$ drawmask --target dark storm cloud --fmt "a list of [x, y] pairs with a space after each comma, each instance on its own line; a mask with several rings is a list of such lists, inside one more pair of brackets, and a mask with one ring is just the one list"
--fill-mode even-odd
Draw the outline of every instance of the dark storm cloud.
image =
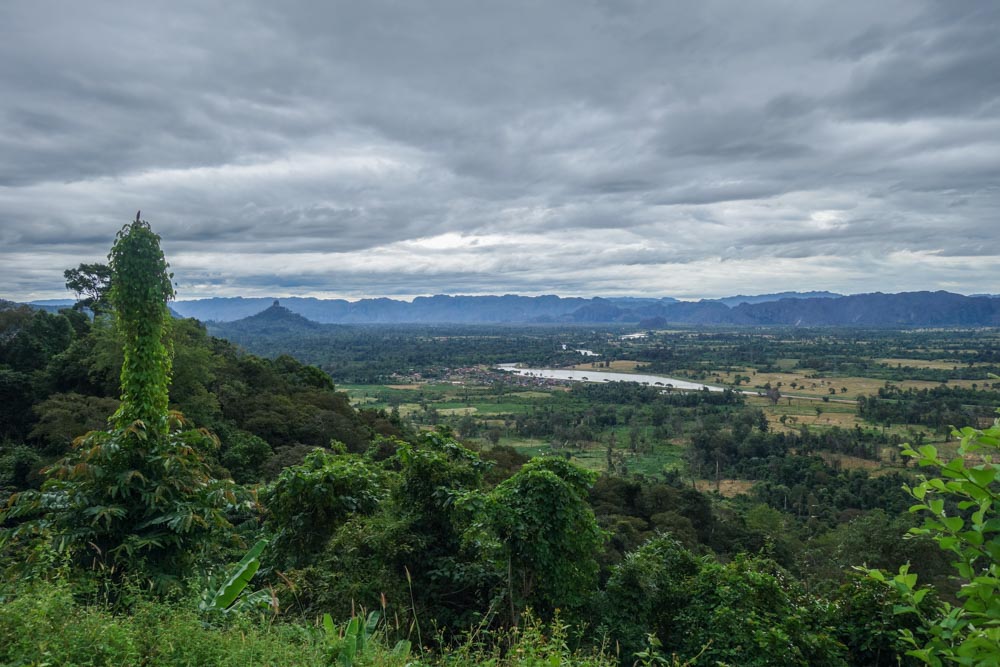
[[751, 290], [828, 289], [847, 292], [945, 287], [968, 292], [999, 291], [997, 212], [1000, 199], [1000, 10], [994, 2], [939, 3], [651, 2], [255, 2], [85, 3], [12, 0], [0, 8], [0, 297], [59, 297], [62, 268], [104, 258], [118, 228], [140, 208], [162, 236], [183, 297], [236, 294], [397, 295], [487, 292], [712, 296]]
[[996, 3], [975, 2], [930, 6], [928, 13], [906, 24], [898, 34], [881, 34], [880, 47], [872, 45], [865, 58], [853, 72], [851, 82], [843, 97], [843, 109], [851, 116], [899, 120], [960, 115], [989, 115], [996, 118], [1000, 93], [1000, 40], [996, 39], [1000, 25], [1000, 6]]

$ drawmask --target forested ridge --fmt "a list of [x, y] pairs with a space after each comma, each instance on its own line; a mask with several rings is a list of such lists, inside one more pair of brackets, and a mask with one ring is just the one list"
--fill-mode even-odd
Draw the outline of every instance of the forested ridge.
[[[111, 251], [108, 280], [77, 308], [51, 313], [7, 303], [0, 305], [0, 660], [3, 664], [782, 665], [996, 664], [1000, 658], [996, 566], [1000, 551], [995, 454], [1000, 429], [968, 421], [989, 413], [992, 390], [886, 388], [858, 404], [873, 423], [959, 424], [953, 449], [904, 445], [881, 429], [777, 430], [736, 391], [669, 393], [625, 383], [574, 387], [509, 421], [508, 430], [549, 439], [567, 450], [607, 429], [634, 450], [683, 435], [685, 466], [650, 473], [629, 471], [609, 443], [606, 470], [583, 469], [558, 453], [532, 458], [496, 442], [489, 448], [470, 422], [436, 426], [382, 407], [355, 409], [326, 372], [285, 355], [262, 359], [208, 333], [199, 321], [169, 317], [166, 304], [174, 294], [158, 238], [145, 222], [126, 225]], [[833, 451], [863, 458], [888, 448], [916, 464], [884, 474], [838, 467], [819, 454]], [[349, 367], [363, 377], [366, 356], [408, 372], [406, 351], [379, 336], [355, 345]], [[728, 497], [695, 488], [692, 480], [715, 475], [755, 481], [746, 493]], [[525, 347], [548, 360], [565, 354], [523, 331]], [[472, 341], [460, 337], [444, 342], [462, 362], [476, 356]], [[678, 348], [642, 361], [669, 367], [677, 361]], [[766, 343], [748, 354], [778, 356]], [[419, 346], [441, 345], [427, 335]]]

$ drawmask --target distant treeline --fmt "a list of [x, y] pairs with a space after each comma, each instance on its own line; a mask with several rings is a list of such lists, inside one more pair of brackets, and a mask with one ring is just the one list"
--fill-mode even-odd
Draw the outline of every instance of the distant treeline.
[[877, 395], [858, 398], [859, 414], [870, 422], [890, 424], [919, 424], [948, 433], [952, 427], [975, 426], [992, 421], [996, 414], [996, 406], [1000, 404], [1000, 390], [941, 386], [925, 389], [902, 389], [893, 384], [879, 389]]

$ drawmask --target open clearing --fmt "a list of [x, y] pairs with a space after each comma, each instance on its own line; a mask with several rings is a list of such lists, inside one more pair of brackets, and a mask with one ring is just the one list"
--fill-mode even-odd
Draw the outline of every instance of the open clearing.
[[[751, 390], [759, 390], [766, 384], [778, 388], [780, 392], [820, 397], [828, 396], [832, 399], [846, 399], [853, 400], [862, 395], [874, 395], [887, 384], [886, 380], [882, 379], [851, 376], [845, 377], [834, 377], [817, 375], [814, 371], [806, 369], [793, 373], [780, 372], [768, 373], [759, 372], [753, 375], [753, 369], [743, 369], [735, 372], [711, 374], [706, 380], [726, 384], [734, 382], [736, 374], [751, 377], [749, 384], [743, 383], [740, 388]], [[915, 380], [888, 383], [907, 389], [927, 389], [941, 385], [939, 382]], [[976, 380], [948, 380], [948, 386], [972, 387]], [[836, 393], [830, 394], [831, 388]], [[981, 379], [978, 384], [984, 384]]]
[[754, 482], [748, 480], [730, 479], [720, 479], [717, 485], [716, 480], [696, 480], [695, 485], [698, 490], [704, 492], [718, 491], [723, 496], [729, 498], [748, 493], [752, 489]]
[[939, 360], [909, 359], [905, 358], [876, 358], [875, 362], [892, 366], [897, 366], [916, 368], [921, 368], [945, 370], [952, 370], [966, 365], [957, 361]]
[[442, 415], [459, 415], [461, 416], [473, 414], [478, 412], [477, 408], [473, 406], [467, 406], [465, 407], [449, 408], [439, 409], [438, 413]]

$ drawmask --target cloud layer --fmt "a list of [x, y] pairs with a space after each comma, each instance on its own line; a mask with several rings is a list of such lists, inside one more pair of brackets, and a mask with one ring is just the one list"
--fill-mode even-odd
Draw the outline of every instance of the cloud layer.
[[10, 0], [0, 6], [0, 296], [24, 299], [62, 296], [62, 269], [104, 257], [118, 228], [140, 209], [161, 236], [182, 298], [218, 295], [408, 296], [437, 293], [716, 296], [797, 289], [850, 292], [946, 289], [967, 293], [1000, 291], [1000, 5], [994, 2], [710, 2], [664, 3], [641, 0], [520, 2], [191, 2], [131, 3]]

